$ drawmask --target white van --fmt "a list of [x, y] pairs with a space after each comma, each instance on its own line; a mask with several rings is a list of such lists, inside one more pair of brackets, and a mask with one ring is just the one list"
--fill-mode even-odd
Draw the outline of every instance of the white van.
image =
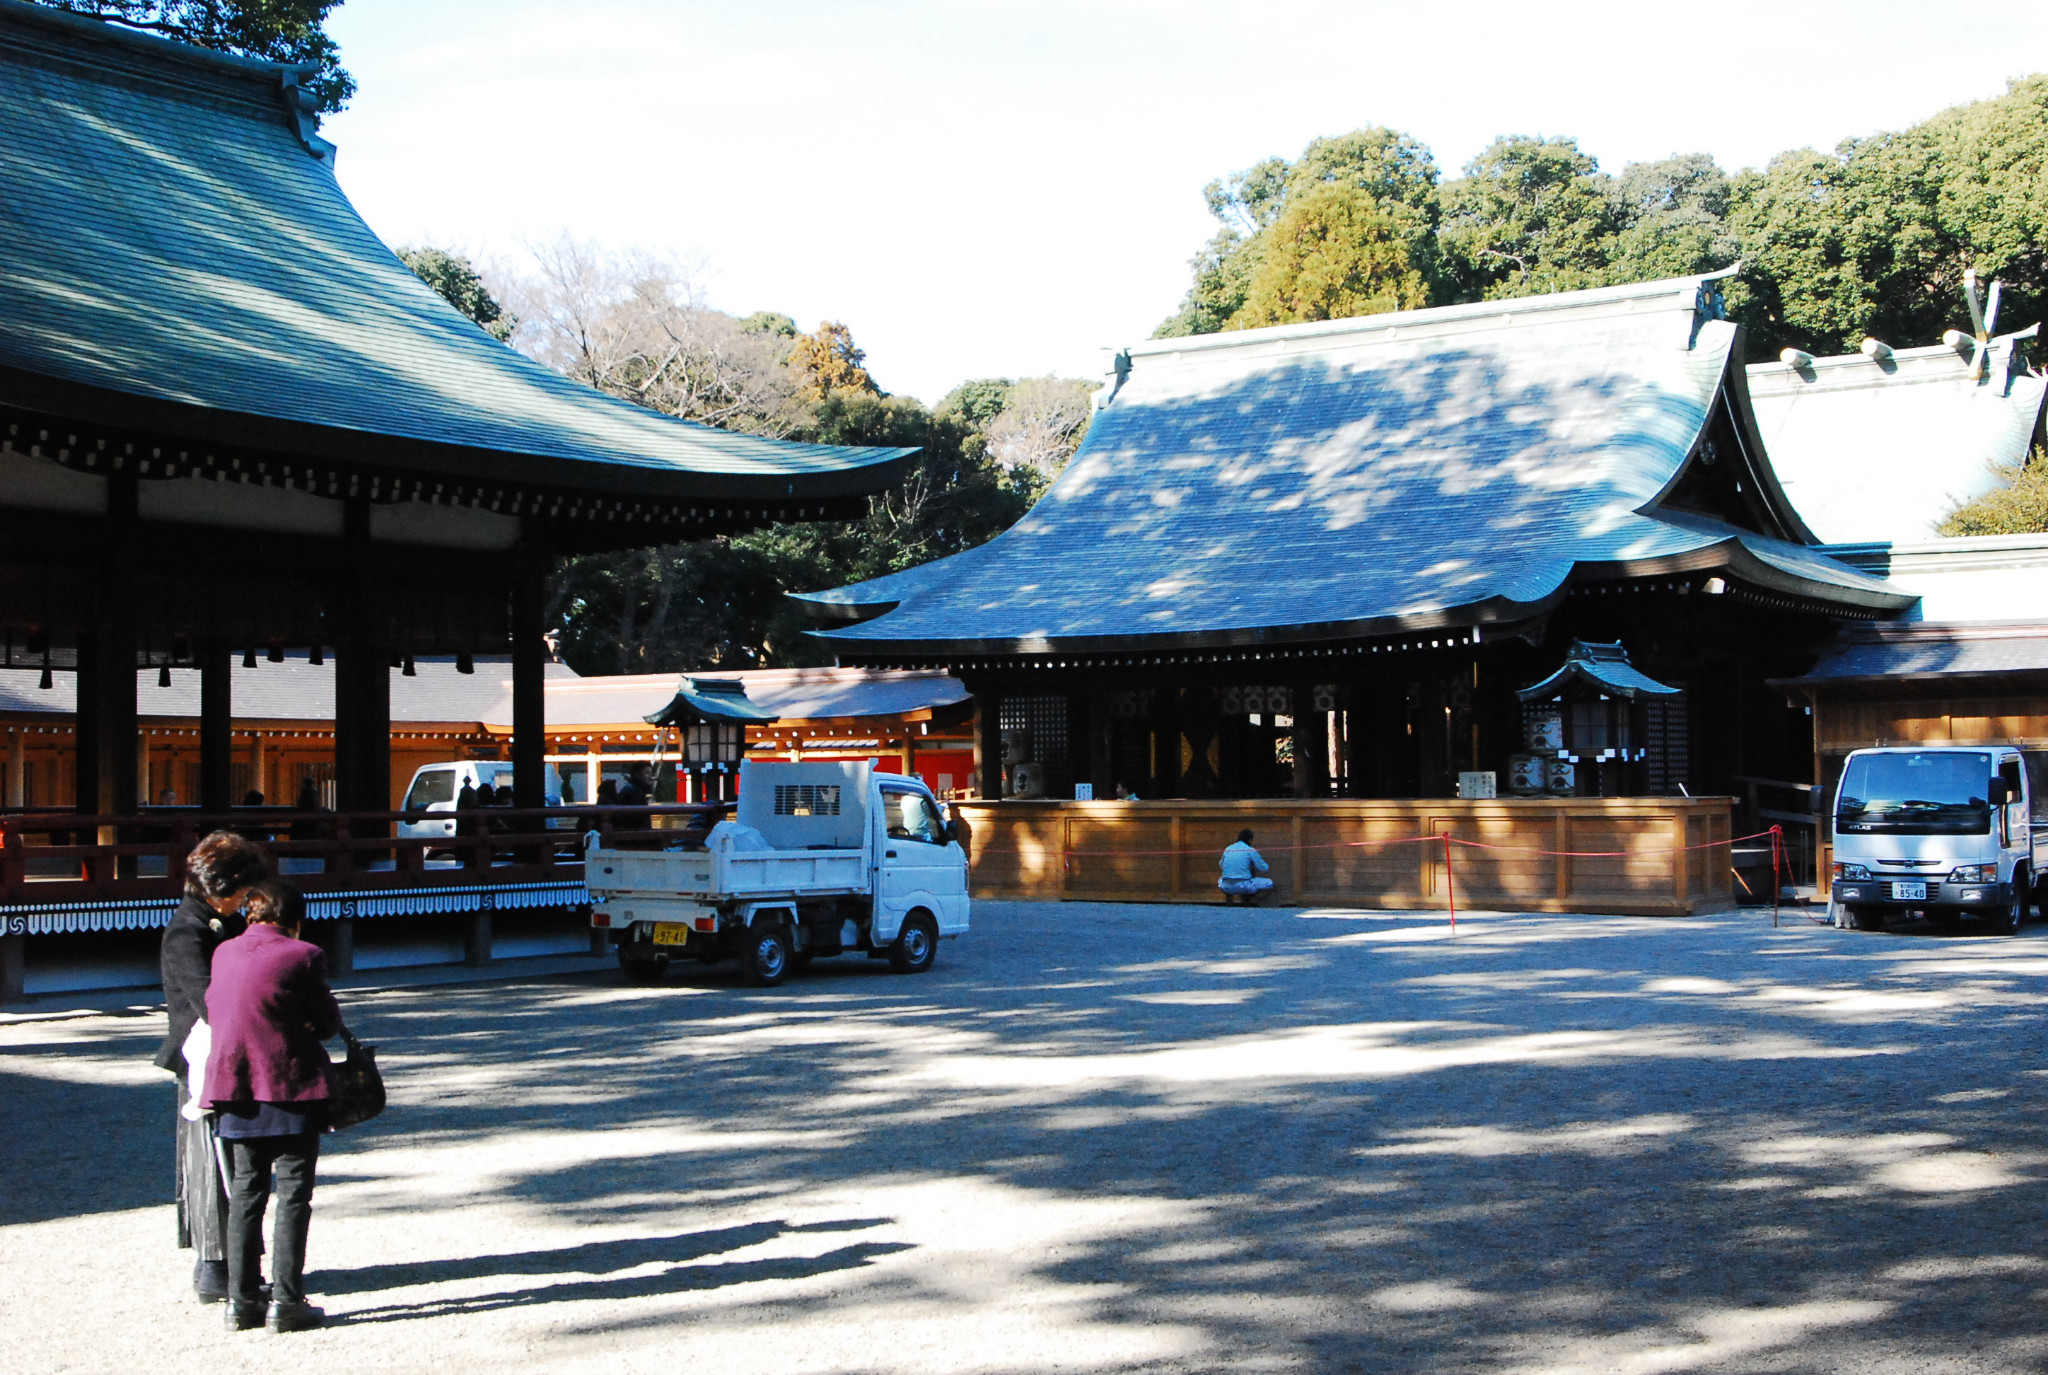
[[1859, 929], [1881, 928], [1889, 918], [1917, 913], [1938, 923], [1964, 916], [1981, 917], [2000, 933], [2015, 933], [2036, 899], [2048, 842], [2048, 815], [2042, 815], [2042, 758], [2009, 746], [1926, 746], [1861, 749], [1849, 754], [1835, 796], [1831, 904], [1836, 925]]
[[[449, 812], [448, 820], [432, 819], [399, 822], [396, 833], [403, 838], [429, 838], [456, 835], [457, 823], [453, 815], [457, 797], [464, 786], [496, 788], [513, 784], [514, 766], [510, 762], [482, 760], [430, 764], [416, 769], [401, 808], [407, 812]], [[545, 806], [562, 806], [562, 787], [559, 772], [551, 763], [544, 774]]]

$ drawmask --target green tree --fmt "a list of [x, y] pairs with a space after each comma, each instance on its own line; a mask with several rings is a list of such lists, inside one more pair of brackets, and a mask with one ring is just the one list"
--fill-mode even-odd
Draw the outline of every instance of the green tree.
[[1998, 484], [1993, 490], [1958, 506], [1936, 527], [1942, 536], [2048, 533], [2048, 452], [2037, 446], [2028, 462], [1993, 465]]
[[52, 7], [149, 32], [197, 46], [290, 64], [311, 64], [318, 70], [306, 84], [322, 114], [342, 110], [356, 89], [354, 80], [340, 64], [338, 47], [324, 29], [325, 20], [342, 0], [37, 0]]
[[1344, 318], [1429, 305], [1430, 286], [1423, 247], [1430, 242], [1429, 227], [1418, 214], [1404, 215], [1350, 184], [1321, 183], [1291, 197], [1283, 212], [1261, 234], [1260, 251], [1245, 284], [1244, 301], [1225, 323], [1226, 329]]
[[799, 331], [793, 318], [785, 314], [769, 311], [758, 311], [740, 320], [740, 327], [742, 332], [794, 339]]
[[1275, 157], [1205, 187], [1204, 197], [1220, 229], [1191, 264], [1195, 279], [1180, 311], [1159, 326], [1154, 337], [1177, 337], [1288, 320], [1334, 318], [1385, 301], [1426, 305], [1437, 273], [1434, 234], [1437, 169], [1428, 149], [1403, 133], [1376, 127], [1312, 141], [1294, 163]]
[[508, 340], [518, 325], [517, 319], [503, 311], [467, 257], [434, 247], [400, 247], [396, 254], [416, 275], [464, 315], [500, 341]]
[[1710, 156], [1702, 153], [1628, 165], [1613, 183], [1609, 194], [1619, 228], [1608, 248], [1607, 280], [1612, 283], [1646, 281], [1711, 271], [1728, 265], [1740, 257], [1740, 244], [1727, 223], [1731, 186], [1729, 177]]
[[1621, 217], [1595, 159], [1581, 151], [1573, 139], [1505, 135], [1467, 164], [1461, 179], [1443, 185], [1441, 234], [1454, 300], [1498, 299], [1585, 288], [1605, 284]]
[[1960, 290], [1966, 269], [2003, 282], [2005, 321], [2034, 321], [2048, 303], [2048, 75], [2015, 79], [2002, 96], [1946, 110], [1903, 131], [1846, 141], [1826, 155], [1806, 148], [1781, 154], [1763, 171], [1736, 179], [1729, 221], [1742, 242], [1746, 269], [1730, 295], [1731, 311], [1748, 325], [1762, 351], [1791, 345], [1821, 354], [1852, 351], [1865, 335], [1908, 344], [1929, 343], [1948, 327], [1968, 325]]

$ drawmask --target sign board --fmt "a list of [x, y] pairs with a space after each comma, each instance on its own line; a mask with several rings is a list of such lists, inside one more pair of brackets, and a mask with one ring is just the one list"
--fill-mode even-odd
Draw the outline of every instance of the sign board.
[[1092, 783], [1075, 783], [1074, 788], [1074, 800], [1093, 800], [1093, 790]]
[[1492, 771], [1476, 771], [1472, 772], [1460, 772], [1458, 776], [1458, 796], [1462, 799], [1492, 799], [1496, 797], [1496, 773]]

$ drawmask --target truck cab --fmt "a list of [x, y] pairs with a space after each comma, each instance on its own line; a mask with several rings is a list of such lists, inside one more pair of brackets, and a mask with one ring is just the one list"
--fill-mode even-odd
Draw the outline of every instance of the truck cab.
[[2039, 851], [2048, 845], [2048, 816], [2039, 815], [2042, 759], [2010, 746], [1924, 746], [1863, 749], [1849, 754], [1834, 797], [1831, 908], [1837, 926], [1877, 930], [1892, 920], [1916, 914], [1938, 924], [1973, 917], [2006, 934], [2015, 933], [2032, 909], [2043, 869]]
[[736, 958], [755, 984], [770, 987], [816, 958], [857, 953], [911, 973], [930, 969], [940, 941], [966, 933], [970, 917], [966, 857], [953, 823], [925, 785], [917, 778], [874, 771], [867, 763], [789, 763], [746, 761], [741, 764], [737, 814], [698, 841], [679, 839], [671, 850], [607, 850], [594, 832], [586, 838], [585, 875], [595, 929], [608, 933], [629, 978], [655, 979], [676, 956], [688, 955], [708, 964]]

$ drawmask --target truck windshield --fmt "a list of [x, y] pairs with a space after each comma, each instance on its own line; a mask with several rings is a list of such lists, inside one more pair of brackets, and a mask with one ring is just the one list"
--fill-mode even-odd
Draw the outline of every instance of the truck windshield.
[[1983, 834], [1989, 830], [1990, 755], [1949, 750], [1855, 755], [1849, 761], [1841, 783], [1836, 821], [1842, 831], [1941, 834]]

